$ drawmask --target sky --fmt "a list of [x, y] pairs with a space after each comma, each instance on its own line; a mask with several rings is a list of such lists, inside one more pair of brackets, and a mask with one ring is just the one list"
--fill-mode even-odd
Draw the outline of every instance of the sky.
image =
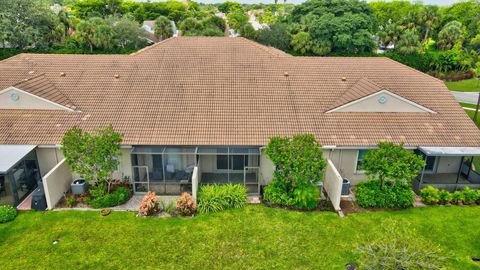
[[[426, 4], [449, 5], [458, 2], [463, 1], [461, 0], [423, 0], [422, 2]], [[250, 4], [261, 3], [274, 3], [274, 0], [234, 0], [234, 1], [242, 3]], [[208, 3], [219, 3], [227, 1], [225, 0], [197, 0], [197, 2]], [[300, 3], [306, 1], [304, 0], [287, 0], [287, 3]], [[283, 0], [279, 0], [279, 4], [283, 2]], [[367, 0], [370, 1], [376, 1], [374, 0]], [[417, 2], [412, 0], [411, 2]]]

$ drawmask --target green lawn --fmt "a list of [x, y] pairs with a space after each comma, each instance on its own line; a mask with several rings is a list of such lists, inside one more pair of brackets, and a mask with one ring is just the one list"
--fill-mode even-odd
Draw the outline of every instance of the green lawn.
[[[359, 244], [369, 242], [382, 234], [382, 220], [396, 219], [398, 226], [410, 226], [416, 235], [440, 246], [448, 260], [448, 269], [480, 269], [480, 265], [470, 261], [471, 256], [480, 257], [480, 207], [429, 207], [390, 212], [376, 212], [353, 214], [341, 219], [333, 213], [309, 213], [280, 210], [257, 205], [207, 216], [182, 219], [137, 218], [133, 212], [115, 212], [107, 217], [101, 217], [98, 212], [80, 211], [25, 212], [20, 214], [14, 222], [0, 225], [0, 269], [121, 269], [130, 268], [163, 269], [345, 269], [345, 264], [356, 259], [355, 250]], [[58, 238], [60, 243], [53, 246], [52, 241]]]
[[445, 81], [445, 83], [449, 90], [465, 92], [480, 92], [480, 82], [475, 78], [471, 79], [454, 82], [451, 82]]

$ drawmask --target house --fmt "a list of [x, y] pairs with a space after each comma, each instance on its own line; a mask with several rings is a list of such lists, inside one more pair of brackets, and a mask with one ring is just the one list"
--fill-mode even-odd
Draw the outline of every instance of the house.
[[436, 184], [445, 187], [468, 185], [479, 187], [476, 173], [464, 162], [480, 154], [480, 132], [454, 99], [442, 81], [384, 57], [295, 57], [243, 38], [209, 37], [175, 37], [153, 45], [131, 55], [67, 55], [21, 54], [0, 62], [0, 202], [19, 203], [36, 185], [41, 174], [49, 207], [53, 207], [74, 177], [64, 162], [59, 145], [65, 132], [74, 125], [89, 131], [110, 124], [124, 135], [120, 165], [114, 176], [130, 178], [137, 193], [153, 190], [160, 194], [175, 194], [196, 189], [201, 183], [241, 183], [246, 185], [251, 193], [259, 193], [261, 186], [272, 181], [273, 165], [263, 151], [271, 136], [313, 133], [324, 148], [324, 154], [342, 177], [350, 179], [354, 184], [366, 178], [359, 168], [365, 153], [382, 141], [405, 142], [405, 147], [423, 155], [428, 163], [415, 185]]

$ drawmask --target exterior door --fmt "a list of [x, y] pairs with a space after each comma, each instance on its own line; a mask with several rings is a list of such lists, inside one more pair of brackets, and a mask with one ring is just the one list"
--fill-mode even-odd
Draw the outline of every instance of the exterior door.
[[133, 178], [134, 192], [139, 193], [145, 193], [149, 191], [150, 190], [149, 185], [150, 180], [149, 179], [149, 171], [148, 166], [132, 166], [133, 172]]
[[249, 194], [258, 194], [260, 193], [259, 180], [259, 167], [250, 167], [246, 166], [245, 168], [244, 166], [244, 184], [247, 189]]

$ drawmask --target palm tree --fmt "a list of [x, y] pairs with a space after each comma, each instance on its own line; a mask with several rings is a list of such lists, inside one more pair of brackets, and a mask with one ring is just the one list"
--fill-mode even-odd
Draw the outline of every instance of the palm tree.
[[404, 32], [404, 33], [401, 37], [397, 45], [396, 50], [403, 54], [413, 54], [419, 52], [421, 48], [421, 44], [418, 36], [415, 32], [411, 30], [408, 30]]
[[438, 38], [439, 42], [438, 43], [439, 47], [443, 50], [448, 50], [452, 48], [456, 43], [461, 42], [464, 40], [464, 29], [463, 24], [457, 21], [452, 21], [448, 23], [447, 23], [439, 33]]
[[419, 14], [420, 17], [419, 20], [423, 26], [424, 32], [422, 43], [425, 43], [429, 37], [429, 34], [432, 28], [435, 28], [440, 20], [440, 14], [438, 6], [434, 5], [426, 5], [421, 11]]
[[167, 17], [163, 16], [159, 16], [155, 21], [155, 36], [160, 39], [164, 39], [172, 37], [173, 35], [172, 23], [171, 22]]
[[389, 20], [388, 24], [381, 30], [377, 33], [380, 39], [381, 44], [386, 47], [387, 47], [391, 44], [395, 46], [400, 38], [405, 28], [401, 25], [394, 23]]

